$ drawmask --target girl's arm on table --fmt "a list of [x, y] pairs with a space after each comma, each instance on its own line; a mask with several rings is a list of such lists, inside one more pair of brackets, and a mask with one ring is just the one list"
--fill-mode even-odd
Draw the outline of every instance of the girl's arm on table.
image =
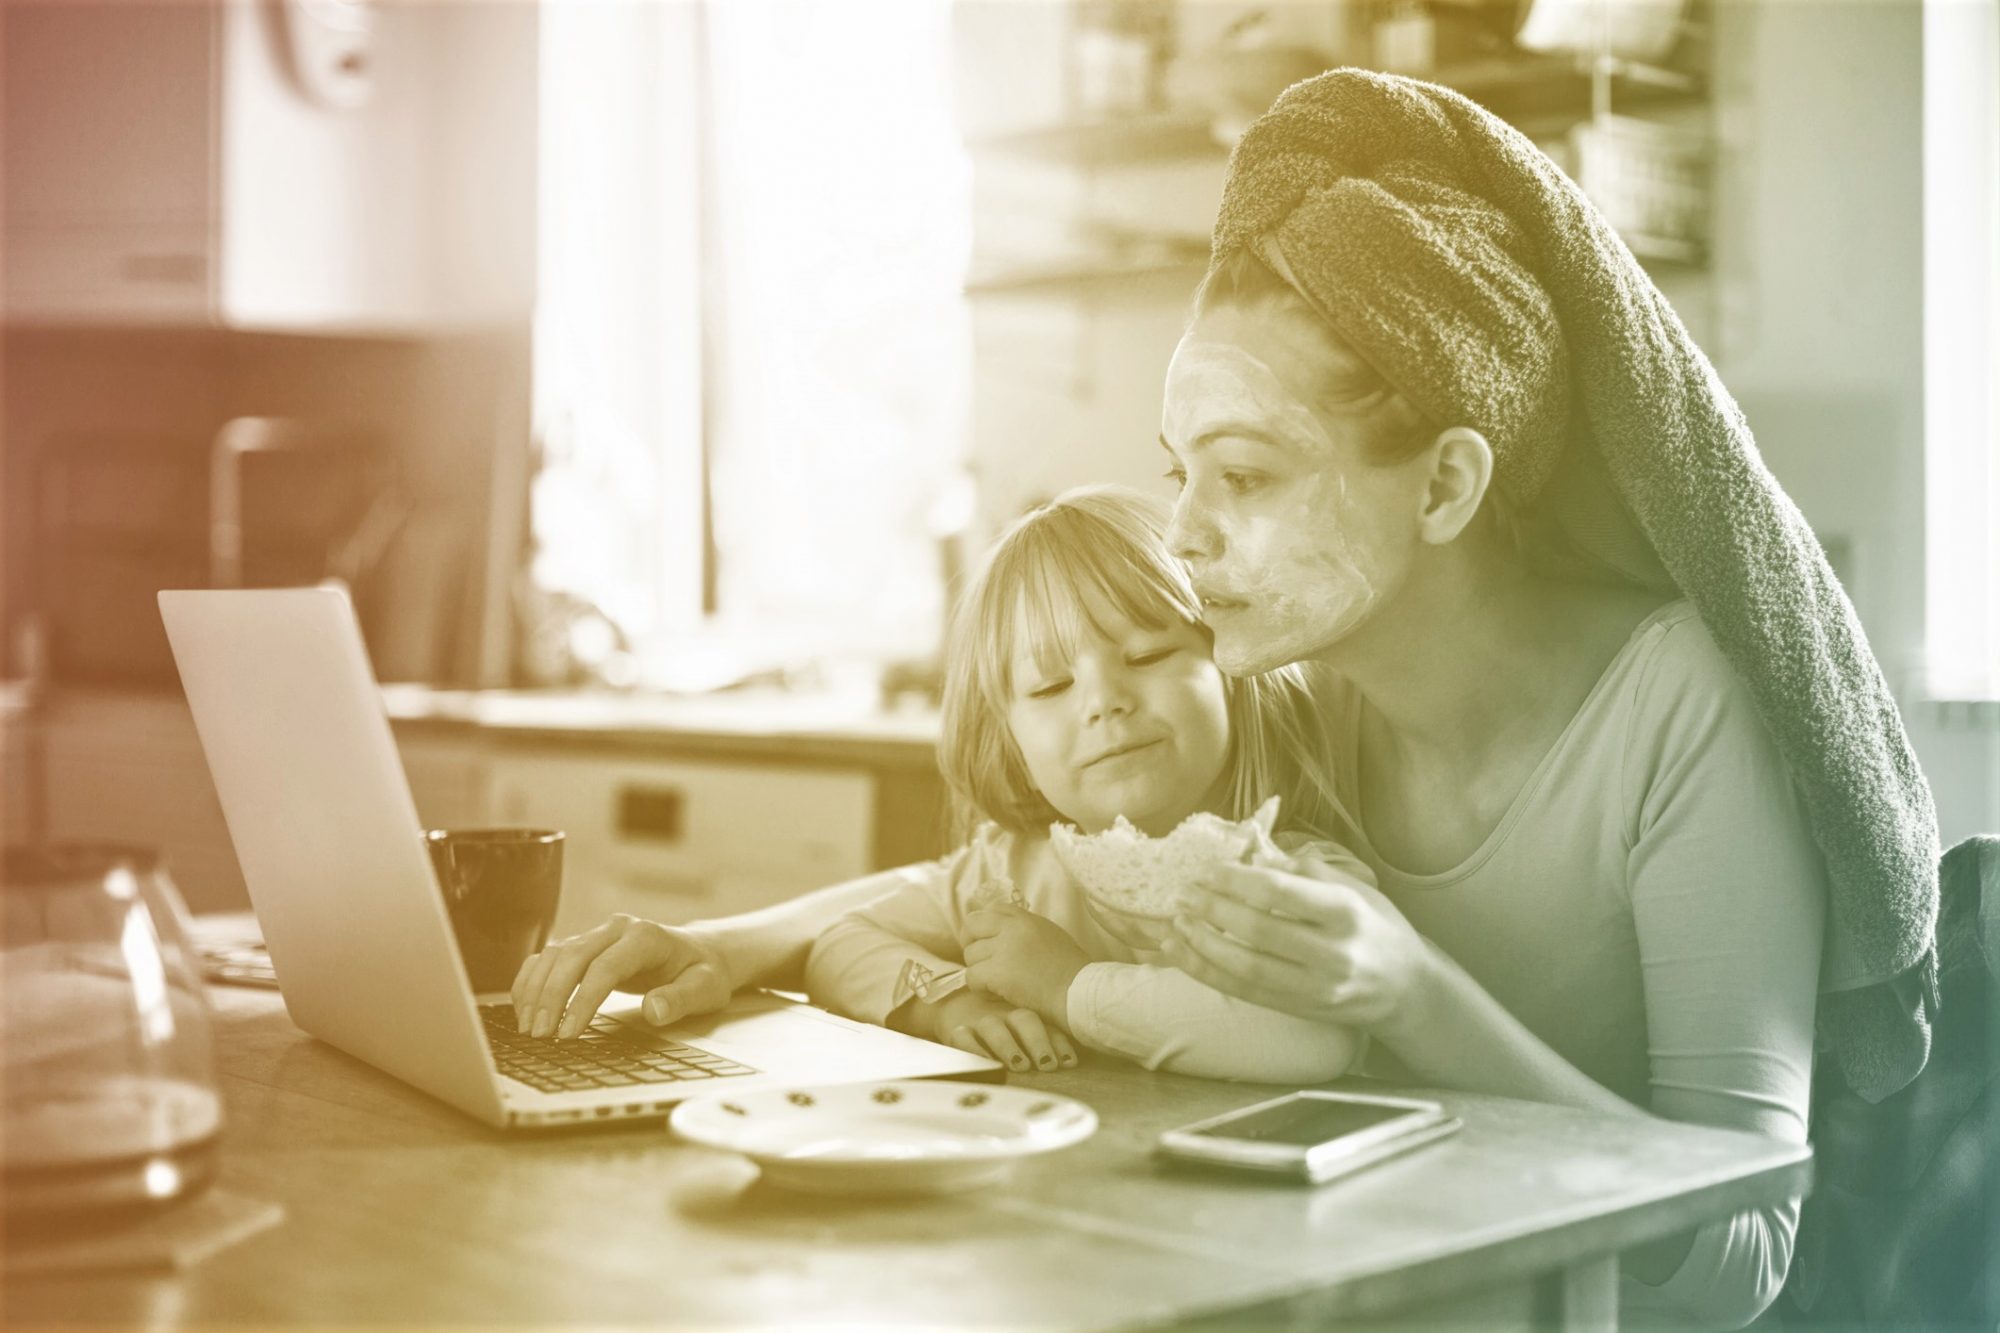
[[837, 1013], [996, 1058], [1018, 1070], [1074, 1066], [1075, 1051], [1062, 1031], [1050, 1029], [1035, 1011], [966, 986], [934, 1001], [911, 997], [902, 982], [906, 968], [915, 965], [934, 975], [962, 966], [959, 941], [965, 906], [991, 893], [1011, 891], [988, 875], [988, 855], [996, 854], [985, 834], [949, 862], [923, 867], [895, 889], [832, 923], [813, 944], [805, 972], [810, 998]]
[[1067, 994], [1070, 1031], [1085, 1045], [1130, 1059], [1148, 1068], [1205, 1077], [1255, 1082], [1310, 1084], [1337, 1079], [1356, 1065], [1364, 1039], [1350, 1027], [1297, 1017], [1227, 996], [1170, 966], [1092, 962], [1079, 971]]
[[[891, 1022], [905, 1006], [896, 986], [907, 964], [914, 962], [933, 974], [959, 968], [961, 961], [953, 913], [948, 906], [951, 890], [947, 870], [931, 865], [925, 874], [911, 874], [888, 892], [829, 923], [812, 943], [804, 971], [805, 990], [814, 1002], [856, 1020], [913, 1031], [907, 1024]], [[930, 1031], [916, 1031], [915, 1035], [931, 1037]]]
[[[1343, 1076], [1358, 1064], [1367, 1039], [1350, 1026], [1297, 1016], [1227, 995], [1172, 966], [1102, 962], [1093, 963], [1078, 974], [1067, 995], [1073, 1034], [1081, 1041], [1152, 1068], [1206, 1077], [1273, 1083], [1321, 1083]], [[1281, 839], [1285, 867], [1301, 874], [1325, 875], [1329, 868], [1372, 884], [1372, 872], [1342, 847], [1323, 841]]]

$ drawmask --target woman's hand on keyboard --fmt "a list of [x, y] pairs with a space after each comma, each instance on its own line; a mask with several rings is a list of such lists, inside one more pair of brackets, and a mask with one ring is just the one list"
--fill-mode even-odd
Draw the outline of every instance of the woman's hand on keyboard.
[[586, 932], [552, 943], [522, 963], [511, 990], [519, 1030], [532, 1036], [572, 1037], [584, 1029], [612, 991], [647, 992], [641, 1010], [647, 1021], [663, 1026], [687, 1015], [713, 1011], [726, 1005], [733, 990], [721, 951], [698, 933], [620, 913]]

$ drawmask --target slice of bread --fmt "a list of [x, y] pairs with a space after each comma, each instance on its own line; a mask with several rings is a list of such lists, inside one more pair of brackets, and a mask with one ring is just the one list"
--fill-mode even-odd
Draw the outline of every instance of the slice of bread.
[[1269, 838], [1280, 806], [1275, 795], [1246, 820], [1232, 821], [1207, 812], [1194, 813], [1163, 838], [1147, 836], [1121, 816], [1104, 831], [1086, 836], [1067, 823], [1050, 826], [1051, 846], [1060, 864], [1076, 881], [1089, 900], [1120, 913], [1160, 922], [1175, 915], [1182, 889], [1203, 881], [1220, 865], [1244, 863], [1258, 850], [1276, 851]]

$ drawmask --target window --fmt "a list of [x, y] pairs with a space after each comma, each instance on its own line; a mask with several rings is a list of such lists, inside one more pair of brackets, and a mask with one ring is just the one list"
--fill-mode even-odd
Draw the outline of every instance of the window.
[[1924, 32], [1924, 123], [1926, 542], [1926, 676], [1931, 696], [1949, 700], [2000, 700], [2000, 382], [2000, 169], [2000, 8], [1977, 0], [1927, 0]]
[[544, 5], [541, 288], [536, 329], [537, 473], [531, 496], [533, 605], [549, 620], [588, 628], [580, 647], [615, 684], [696, 685], [803, 662], [919, 656], [935, 646], [944, 607], [943, 569], [930, 518], [963, 483], [970, 352], [961, 288], [971, 239], [968, 171], [952, 125], [949, 0], [872, 0], [865, 8], [810, 0], [731, 0], [720, 4]]

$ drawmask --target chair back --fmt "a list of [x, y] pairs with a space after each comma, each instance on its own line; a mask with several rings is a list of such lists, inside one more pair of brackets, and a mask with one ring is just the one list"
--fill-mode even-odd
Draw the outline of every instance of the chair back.
[[1912, 1083], [1876, 1104], [1846, 1087], [1833, 1060], [1822, 1060], [1815, 1072], [1812, 1118], [1817, 1180], [1803, 1208], [1787, 1294], [1794, 1318], [1809, 1326], [1994, 1329], [2000, 1320], [2000, 836], [1980, 836], [1954, 846], [1940, 862], [1939, 1001], [1928, 1062]]

